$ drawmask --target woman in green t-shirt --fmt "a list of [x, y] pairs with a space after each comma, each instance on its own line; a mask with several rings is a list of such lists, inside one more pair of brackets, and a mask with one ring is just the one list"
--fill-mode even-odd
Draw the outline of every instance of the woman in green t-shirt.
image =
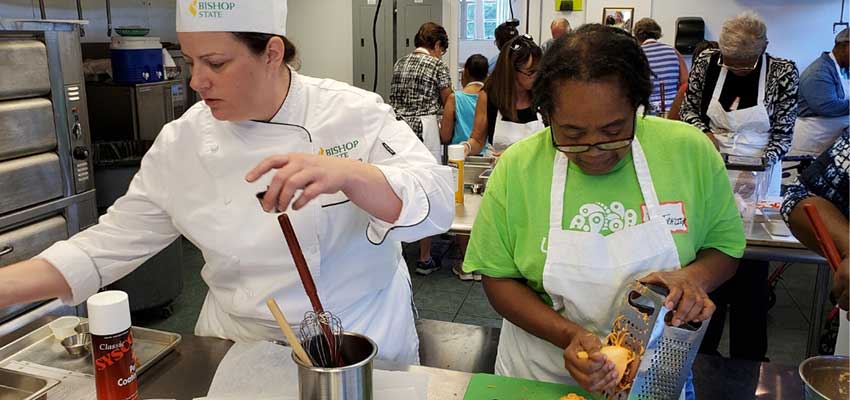
[[[497, 374], [553, 382], [576, 383], [593, 392], [615, 387], [619, 383], [613, 363], [600, 353], [601, 340], [610, 330], [627, 285], [635, 280], [666, 286], [670, 292], [665, 305], [673, 311], [673, 325], [709, 319], [715, 308], [707, 294], [734, 274], [746, 242], [723, 162], [705, 137], [687, 124], [638, 115], [639, 106], [647, 107], [652, 89], [648, 62], [634, 38], [621, 30], [597, 25], [588, 25], [556, 41], [543, 59], [533, 90], [534, 102], [552, 125], [507, 149], [491, 177], [473, 229], [463, 270], [480, 272], [489, 301], [504, 318], [496, 364]], [[590, 353], [589, 359], [579, 359], [578, 352]]]

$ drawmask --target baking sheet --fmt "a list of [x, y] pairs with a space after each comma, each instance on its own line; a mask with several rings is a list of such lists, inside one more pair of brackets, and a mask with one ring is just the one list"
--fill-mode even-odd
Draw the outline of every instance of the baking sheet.
[[[46, 324], [32, 332], [0, 349], [0, 367], [13, 361], [22, 361], [91, 376], [94, 374], [90, 353], [85, 356], [75, 357], [69, 355], [59, 341], [55, 340], [49, 326]], [[181, 340], [181, 335], [173, 333], [137, 327], [132, 327], [134, 341], [133, 348], [140, 366], [138, 374], [141, 374], [153, 364], [171, 351]], [[81, 322], [88, 319], [80, 318]]]

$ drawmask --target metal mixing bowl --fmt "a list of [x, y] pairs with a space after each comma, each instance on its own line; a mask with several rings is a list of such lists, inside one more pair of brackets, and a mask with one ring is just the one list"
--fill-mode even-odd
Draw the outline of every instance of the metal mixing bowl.
[[799, 367], [799, 374], [805, 385], [805, 398], [808, 400], [830, 400], [847, 399], [850, 394], [850, 358], [843, 356], [816, 356], [805, 360]]
[[88, 354], [91, 350], [91, 335], [87, 333], [79, 333], [66, 338], [61, 341], [62, 345], [70, 355], [76, 357]]

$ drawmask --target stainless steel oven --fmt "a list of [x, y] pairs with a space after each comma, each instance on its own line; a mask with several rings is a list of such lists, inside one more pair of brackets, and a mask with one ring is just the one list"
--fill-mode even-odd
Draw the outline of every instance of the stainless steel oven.
[[187, 105], [184, 80], [169, 80], [158, 82], [128, 85], [117, 84], [110, 82], [87, 82], [86, 87], [89, 100], [89, 111], [92, 118], [91, 132], [92, 140], [96, 142], [135, 141], [149, 142], [154, 140], [164, 125], [182, 115]]
[[[88, 116], [79, 39], [79, 25], [71, 22], [51, 21], [31, 21], [0, 19], [0, 268], [34, 256], [55, 242], [66, 238], [96, 223], [97, 218]], [[16, 325], [63, 307], [55, 300], [0, 309], [0, 335], [14, 319]]]

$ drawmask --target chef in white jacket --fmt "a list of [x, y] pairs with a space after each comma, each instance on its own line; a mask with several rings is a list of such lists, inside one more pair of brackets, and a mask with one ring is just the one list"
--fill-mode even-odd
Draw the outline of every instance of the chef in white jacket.
[[[454, 209], [451, 171], [438, 163], [404, 122], [398, 120], [379, 96], [342, 83], [299, 75], [286, 65], [295, 59], [295, 48], [285, 36], [286, 2], [277, 0], [214, 3], [177, 0], [177, 31], [184, 55], [192, 68], [191, 86], [204, 98], [177, 120], [166, 125], [145, 157], [125, 196], [116, 201], [96, 226], [55, 244], [35, 258], [0, 270], [0, 305], [58, 297], [68, 304], [79, 304], [100, 289], [126, 275], [182, 234], [202, 251], [206, 263], [201, 273], [209, 290], [194, 333], [239, 341], [262, 340], [281, 336], [264, 302], [273, 296], [294, 324], [311, 308], [273, 211], [287, 209], [325, 308], [341, 318], [344, 329], [365, 334], [378, 343], [380, 358], [409, 363], [418, 363], [418, 341], [414, 324], [409, 277], [399, 241], [413, 241], [448, 230]], [[260, 205], [254, 194], [268, 190]]]

